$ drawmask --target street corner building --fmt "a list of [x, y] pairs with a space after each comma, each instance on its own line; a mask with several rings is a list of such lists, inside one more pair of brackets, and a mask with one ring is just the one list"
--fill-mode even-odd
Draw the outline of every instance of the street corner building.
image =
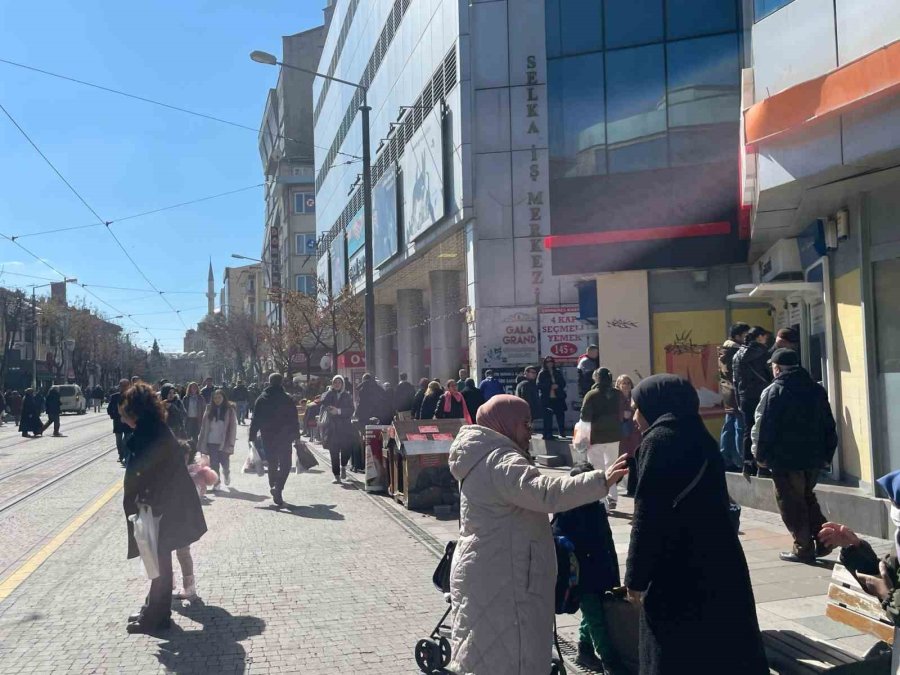
[[[361, 168], [362, 136], [360, 105], [370, 106], [372, 253], [375, 305], [375, 363], [366, 363], [362, 351], [346, 351], [336, 366], [355, 381], [366, 369], [393, 383], [399, 373], [446, 380], [464, 367], [477, 379], [491, 368], [510, 389], [521, 370], [552, 354], [570, 383], [569, 422], [577, 416], [574, 366], [589, 344], [599, 343], [601, 364], [636, 381], [653, 373], [680, 373], [696, 386], [707, 427], [718, 438], [724, 414], [716, 352], [733, 322], [798, 330], [803, 363], [827, 388], [842, 440], [833, 463], [834, 490], [869, 522], [852, 521], [864, 532], [886, 527], [883, 503], [875, 499], [874, 477], [900, 463], [900, 428], [886, 414], [899, 392], [895, 333], [900, 231], [892, 222], [900, 123], [897, 106], [900, 10], [889, 0], [634, 0], [496, 0], [482, 3], [453, 0], [340, 0], [332, 6], [316, 71], [363, 86], [365, 91], [320, 77], [311, 84], [314, 134], [317, 275], [334, 297], [347, 287], [362, 294], [367, 263]], [[755, 478], [748, 487], [732, 486], [740, 501], [775, 509], [767, 481]], [[306, 196], [311, 188], [297, 185], [289, 189]]]

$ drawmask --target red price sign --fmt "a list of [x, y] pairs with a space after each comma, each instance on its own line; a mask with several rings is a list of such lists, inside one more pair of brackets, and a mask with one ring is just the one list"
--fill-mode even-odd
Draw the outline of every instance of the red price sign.
[[552, 345], [551, 344], [550, 351], [554, 356], [561, 357], [570, 357], [576, 354], [579, 348], [574, 343], [568, 342], [560, 342]]

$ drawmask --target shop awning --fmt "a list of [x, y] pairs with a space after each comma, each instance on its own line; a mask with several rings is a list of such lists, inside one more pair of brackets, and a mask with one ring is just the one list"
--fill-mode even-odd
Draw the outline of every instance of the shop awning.
[[728, 302], [739, 303], [773, 304], [791, 297], [801, 297], [809, 302], [823, 297], [824, 290], [821, 282], [785, 281], [787, 282], [768, 282], [757, 284], [742, 284], [735, 287], [736, 293], [730, 295], [726, 298]]

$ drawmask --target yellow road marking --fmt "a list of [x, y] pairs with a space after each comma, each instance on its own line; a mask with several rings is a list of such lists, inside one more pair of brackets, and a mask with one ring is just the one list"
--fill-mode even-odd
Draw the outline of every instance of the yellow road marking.
[[104, 492], [101, 496], [82, 512], [42, 548], [26, 561], [8, 577], [0, 583], [0, 603], [4, 600], [35, 571], [81, 527], [122, 489], [122, 482], [120, 478]]

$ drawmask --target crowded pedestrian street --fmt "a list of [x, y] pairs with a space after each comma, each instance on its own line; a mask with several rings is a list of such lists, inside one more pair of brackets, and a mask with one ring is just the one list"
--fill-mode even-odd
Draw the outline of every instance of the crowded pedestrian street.
[[[387, 496], [367, 494], [357, 473], [341, 485], [332, 484], [324, 451], [312, 444], [320, 466], [287, 481], [282, 509], [272, 503], [265, 477], [239, 471], [247, 452], [247, 426], [240, 427], [231, 483], [202, 500], [209, 533], [192, 547], [198, 599], [173, 603], [173, 629], [158, 636], [129, 636], [123, 629], [124, 618], [136, 608], [146, 588], [146, 576], [137, 560], [125, 561], [125, 530], [122, 518], [122, 469], [117, 462], [107, 416], [64, 417], [63, 437], [23, 441], [7, 426], [0, 429], [0, 673], [296, 673], [306, 675], [352, 673], [418, 673], [413, 650], [418, 639], [426, 637], [447, 606], [430, 578], [446, 541], [456, 538], [457, 519], [407, 511]], [[775, 515], [744, 509], [740, 538], [749, 564], [761, 630], [795, 632], [861, 655], [876, 641], [824, 617], [829, 566], [800, 566], [778, 560], [777, 553], [791, 541]], [[621, 498], [621, 509], [610, 518], [622, 568], [629, 540], [631, 499]], [[577, 642], [578, 615], [559, 616], [560, 637], [570, 672], [591, 672], [574, 666], [571, 646]], [[891, 543], [873, 540], [879, 552]]]

